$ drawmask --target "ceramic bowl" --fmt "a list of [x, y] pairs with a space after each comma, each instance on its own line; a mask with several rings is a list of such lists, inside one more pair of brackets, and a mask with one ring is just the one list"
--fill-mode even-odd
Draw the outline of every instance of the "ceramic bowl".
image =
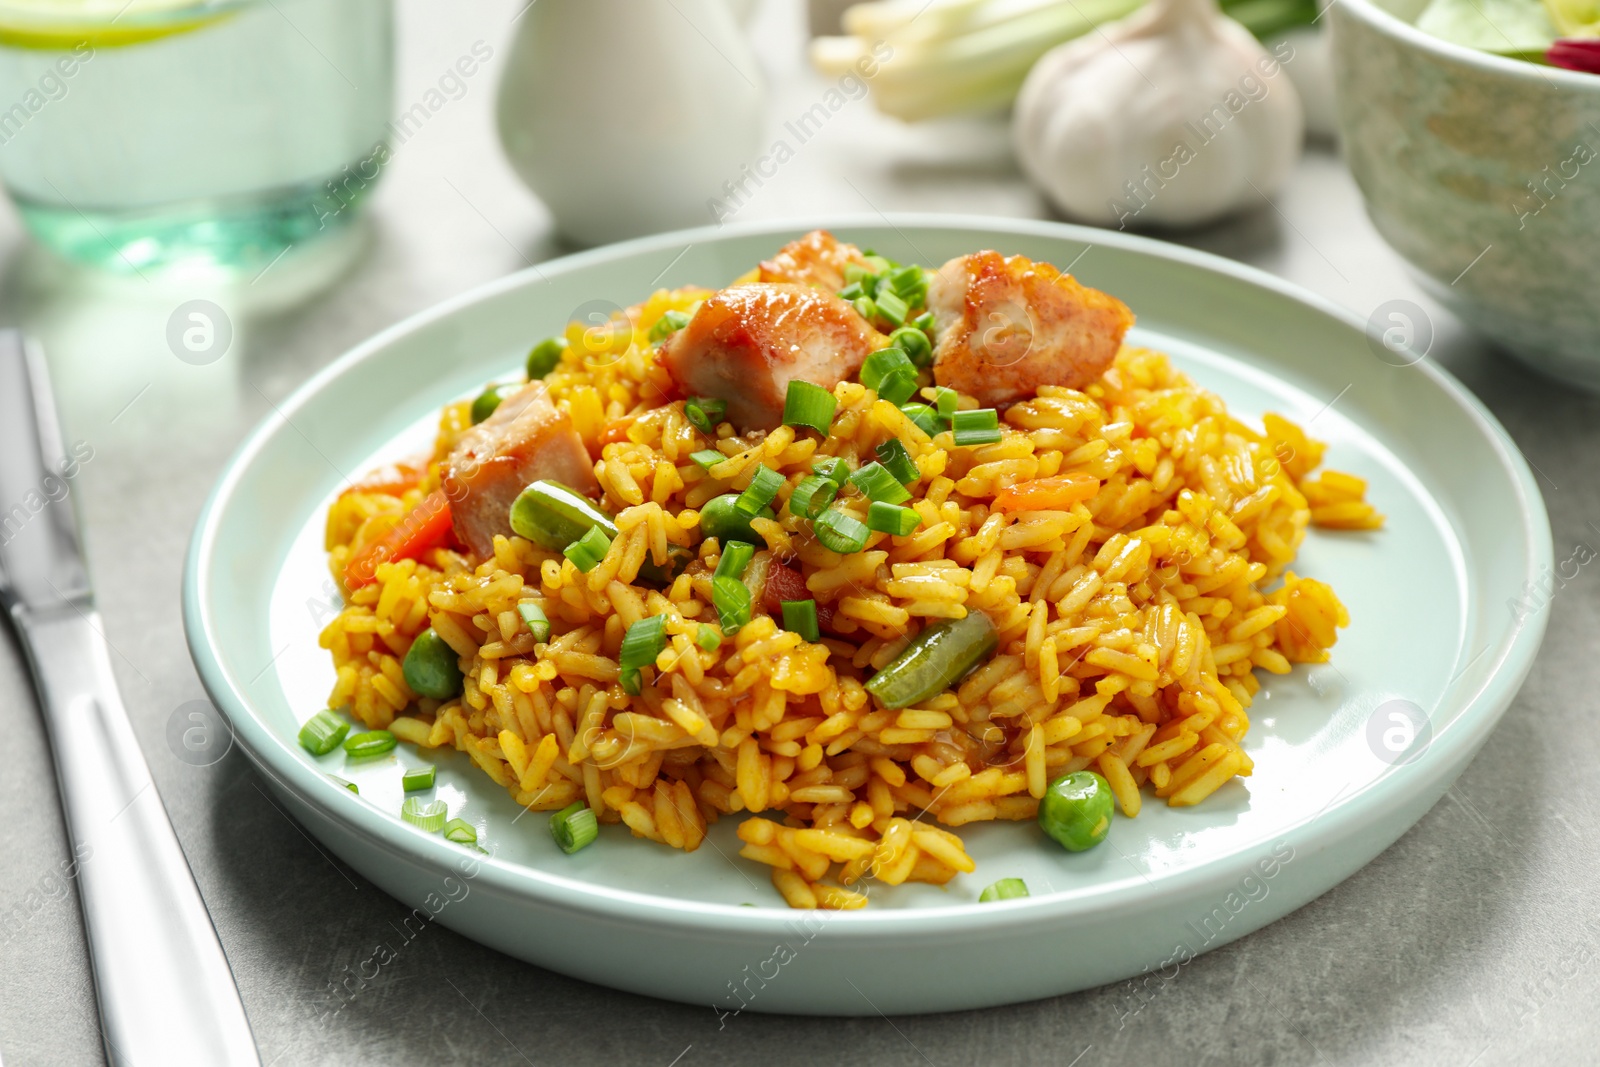
[[1600, 175], [1600, 78], [1475, 51], [1422, 33], [1413, 24], [1427, 0], [1342, 0], [1330, 6], [1337, 108], [1348, 161], [1376, 228], [1419, 274], [1431, 295], [1517, 357], [1555, 377], [1600, 390], [1600, 304], [1594, 289], [1600, 274]]

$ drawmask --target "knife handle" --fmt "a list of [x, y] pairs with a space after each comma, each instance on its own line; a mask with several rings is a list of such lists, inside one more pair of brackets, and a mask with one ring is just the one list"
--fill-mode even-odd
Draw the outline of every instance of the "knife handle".
[[17, 614], [49, 731], [69, 837], [78, 861], [78, 890], [87, 933], [108, 1060], [113, 1067], [183, 1064], [259, 1067], [259, 1058], [228, 962], [129, 723], [112, 671], [99, 617], [86, 600]]

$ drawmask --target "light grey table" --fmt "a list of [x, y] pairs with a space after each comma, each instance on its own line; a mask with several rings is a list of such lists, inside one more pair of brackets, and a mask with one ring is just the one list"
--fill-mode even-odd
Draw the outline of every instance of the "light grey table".
[[[518, 0], [462, 8], [403, 2], [399, 104], [409, 106], [480, 38], [496, 58], [398, 151], [342, 275], [337, 249], [290, 258], [232, 292], [97, 279], [58, 267], [27, 246], [14, 220], [0, 220], [0, 322], [23, 324], [48, 344], [69, 437], [95, 449], [74, 487], [120, 680], [141, 742], [232, 962], [266, 1062], [279, 1064], [514, 1063], [681, 1064], [1166, 1064], [1583, 1063], [1596, 1059], [1600, 961], [1596, 708], [1600, 592], [1587, 568], [1553, 597], [1547, 641], [1532, 677], [1484, 752], [1432, 813], [1357, 876], [1279, 923], [1201, 958], [1142, 996], [1126, 985], [979, 1013], [896, 1019], [735, 1018], [607, 990], [520, 963], [435, 926], [408, 942], [397, 930], [406, 908], [328, 856], [274, 805], [240, 752], [201, 768], [178, 760], [167, 731], [186, 703], [204, 698], [180, 633], [179, 577], [186, 540], [205, 495], [231, 449], [296, 384], [368, 334], [471, 286], [558, 253], [547, 214], [512, 178], [492, 138], [493, 88]], [[1486, 399], [1537, 469], [1552, 514], [1557, 559], [1600, 541], [1600, 506], [1590, 457], [1600, 442], [1600, 405], [1493, 355], [1425, 297], [1369, 226], [1350, 178], [1329, 148], [1314, 148], [1276, 201], [1227, 224], [1176, 239], [1255, 264], [1366, 315], [1389, 299], [1408, 299], [1425, 310], [1435, 336], [1431, 355]], [[6, 737], [0, 784], [0, 1054], [10, 1066], [98, 1062], [99, 1041], [82, 928], [73, 891], [59, 874], [68, 853], [41, 727], [15, 642], [0, 637], [0, 698]], [[742, 218], [885, 208], [1040, 215], [1045, 209], [1011, 164], [1002, 127], [978, 122], [905, 128], [850, 103], [739, 211]], [[799, 9], [777, 0], [762, 7], [755, 26], [772, 87], [772, 129], [810, 107], [827, 87], [801, 64]], [[234, 319], [235, 345], [222, 361], [199, 368], [176, 360], [163, 339], [172, 309], [196, 296], [217, 300]], [[381, 942], [399, 954], [370, 982], [352, 976]]]

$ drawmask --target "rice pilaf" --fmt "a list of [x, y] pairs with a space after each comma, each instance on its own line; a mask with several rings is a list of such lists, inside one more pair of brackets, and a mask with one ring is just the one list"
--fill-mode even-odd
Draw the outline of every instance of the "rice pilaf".
[[[1254, 767], [1242, 746], [1260, 670], [1283, 675], [1296, 663], [1323, 662], [1349, 616], [1329, 585], [1289, 570], [1309, 525], [1371, 530], [1380, 524], [1359, 477], [1317, 469], [1324, 449], [1288, 420], [1268, 414], [1260, 430], [1241, 422], [1154, 351], [1124, 346], [1104, 374], [1080, 390], [1046, 384], [1002, 412], [998, 442], [957, 446], [949, 428], [927, 429], [856, 380], [833, 386], [837, 409], [827, 436], [788, 425], [746, 434], [724, 421], [709, 436], [692, 423], [650, 336], [666, 312], [694, 313], [711, 290], [659, 291], [604, 328], [570, 324], [565, 352], [543, 382], [591, 453], [602, 508], [614, 515], [617, 534], [592, 570], [516, 535], [496, 535], [487, 559], [448, 546], [379, 564], [320, 636], [338, 671], [329, 704], [422, 748], [456, 747], [528, 809], [554, 811], [582, 801], [605, 823], [625, 823], [635, 836], [693, 852], [719, 816], [740, 815], [741, 856], [768, 866], [776, 889], [795, 908], [864, 906], [863, 880], [944, 883], [975, 865], [949, 828], [980, 821], [1033, 819], [1051, 779], [1084, 768], [1104, 776], [1124, 817], [1137, 816], [1147, 793], [1173, 806], [1194, 805]], [[907, 503], [921, 523], [907, 536], [874, 531], [858, 552], [833, 552], [784, 504], [822, 456], [865, 464], [889, 440], [901, 441], [916, 468]], [[327, 546], [336, 576], [442, 486], [444, 462], [473, 424], [469, 400], [445, 407], [432, 456], [407, 480], [361, 483], [339, 496], [327, 515]], [[999, 634], [996, 654], [949, 689], [900, 709], [883, 708], [863, 685], [928, 625], [983, 611]], [[762, 540], [743, 578], [754, 595], [750, 620], [709, 648], [702, 624], [718, 625], [712, 583], [724, 546], [700, 533], [701, 508], [717, 495], [745, 490], [764, 467], [782, 477], [770, 517], [750, 520]], [[430, 626], [459, 658], [464, 688], [451, 700], [417, 696], [401, 667], [412, 642]], [[829, 625], [814, 641], [790, 630], [760, 595], [778, 568], [798, 572]], [[1045, 510], [997, 506], [1009, 488], [1076, 473], [1100, 482], [1089, 498]], [[634, 695], [623, 688], [618, 653], [632, 624], [661, 617], [664, 644]], [[518, 606], [533, 603], [550, 621], [548, 641], [530, 633]], [[868, 498], [840, 493], [838, 509], [865, 522]], [[679, 559], [669, 580], [644, 580], [640, 568], [667, 566]], [[689, 457], [710, 446], [724, 457], [704, 467]]]

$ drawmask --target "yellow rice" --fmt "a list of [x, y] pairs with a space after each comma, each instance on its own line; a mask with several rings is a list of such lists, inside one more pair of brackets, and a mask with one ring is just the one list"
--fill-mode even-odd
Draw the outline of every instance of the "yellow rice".
[[[1322, 662], [1348, 616], [1329, 586], [1288, 570], [1309, 524], [1368, 530], [1380, 525], [1359, 478], [1331, 471], [1312, 477], [1324, 449], [1287, 420], [1268, 414], [1260, 430], [1237, 420], [1154, 351], [1125, 348], [1104, 377], [1081, 392], [1052, 386], [1005, 412], [1000, 443], [957, 449], [948, 430], [930, 439], [895, 407], [855, 382], [837, 385], [838, 414], [827, 444], [787, 427], [742, 439], [721, 426], [724, 461], [705, 473], [688, 458], [702, 444], [645, 339], [662, 312], [692, 307], [705, 290], [658, 291], [611, 328], [569, 326], [567, 356], [545, 381], [591, 447], [610, 430], [594, 470], [621, 533], [591, 573], [516, 537], [496, 539], [493, 559], [476, 560], [445, 549], [383, 565], [320, 636], [338, 671], [329, 703], [421, 747], [456, 747], [529, 810], [557, 810], [579, 800], [639, 837], [692, 852], [720, 816], [740, 815], [741, 856], [770, 867], [775, 890], [794, 908], [864, 906], [863, 880], [945, 882], [974, 868], [953, 828], [977, 821], [1032, 819], [1049, 779], [1086, 767], [1106, 778], [1125, 817], [1136, 816], [1148, 794], [1171, 805], [1194, 805], [1254, 766], [1242, 743], [1259, 670], [1283, 674], [1296, 662]], [[713, 652], [694, 643], [699, 622], [717, 622], [708, 582], [718, 556], [697, 534], [698, 508], [713, 496], [746, 487], [759, 464], [786, 477], [752, 577], [776, 554], [801, 570], [818, 602], [835, 608], [835, 635], [811, 645], [761, 612]], [[842, 557], [822, 547], [781, 505], [822, 452], [857, 460], [891, 437], [905, 442], [922, 475], [911, 503], [924, 522], [906, 538], [874, 533], [863, 551]], [[1000, 631], [1000, 652], [951, 691], [900, 712], [878, 709], [861, 684], [927, 622], [986, 610]], [[470, 421], [466, 402], [445, 408], [433, 460], [421, 484], [403, 495], [348, 491], [329, 510], [326, 540], [334, 573], [439, 484], [438, 464]], [[409, 691], [400, 664], [414, 637], [430, 626], [459, 654], [466, 691], [443, 704]], [[1000, 487], [1078, 470], [1105, 482], [1097, 496], [1066, 511], [1001, 513], [988, 506]], [[618, 686], [618, 651], [628, 624], [648, 615], [664, 615], [669, 642], [638, 697]], [[646, 558], [665, 564], [669, 545], [698, 550], [697, 559], [663, 590], [635, 581]], [[539, 604], [554, 624], [549, 643], [534, 643], [515, 610], [521, 601]]]

